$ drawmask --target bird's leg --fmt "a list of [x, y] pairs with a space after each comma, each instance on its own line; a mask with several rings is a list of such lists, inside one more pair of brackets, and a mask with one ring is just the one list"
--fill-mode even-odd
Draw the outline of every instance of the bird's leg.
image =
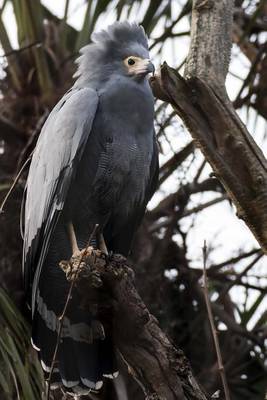
[[103, 244], [101, 248], [104, 250], [95, 250], [93, 253], [93, 248], [90, 244], [94, 234], [98, 240], [98, 224], [96, 224], [89, 237], [87, 246], [81, 250], [80, 250], [78, 246], [74, 228], [73, 223], [70, 221], [67, 226], [70, 241], [72, 250], [72, 255], [70, 260], [62, 260], [59, 264], [60, 267], [64, 272], [68, 281], [73, 282], [80, 279], [84, 276], [87, 276], [87, 281], [89, 281], [88, 276], [90, 277], [91, 286], [95, 288], [102, 286], [102, 282], [98, 271], [95, 265], [102, 265], [105, 261], [104, 251], [106, 248], [104, 238], [102, 242]]
[[68, 224], [68, 231], [71, 244], [72, 250], [72, 255], [77, 256], [80, 252], [79, 248], [78, 247], [77, 241], [73, 224], [74, 223], [70, 222]]
[[67, 229], [71, 246], [72, 254], [71, 259], [67, 261], [66, 260], [62, 260], [59, 264], [59, 265], [65, 273], [66, 275], [67, 280], [72, 281], [76, 280], [77, 277], [80, 272], [81, 268], [85, 263], [84, 262], [84, 254], [86, 249], [80, 250], [78, 246], [76, 237], [73, 223], [70, 220], [67, 225]]
[[107, 247], [105, 242], [104, 237], [102, 232], [98, 231], [97, 234], [98, 247], [100, 251], [107, 255], [108, 255], [108, 252]]

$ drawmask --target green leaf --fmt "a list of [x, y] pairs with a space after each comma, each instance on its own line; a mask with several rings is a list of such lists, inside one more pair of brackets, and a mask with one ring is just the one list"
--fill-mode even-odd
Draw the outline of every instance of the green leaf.
[[[7, 56], [8, 66], [9, 64], [9, 69], [14, 87], [17, 91], [21, 91], [20, 75], [21, 75], [19, 66], [17, 62], [17, 58], [15, 54], [10, 54], [12, 55]], [[13, 50], [5, 27], [0, 14], [0, 42], [4, 51], [5, 54], [12, 53]]]
[[[43, 25], [44, 20], [40, 0], [13, 0], [14, 11], [18, 28], [18, 40], [21, 46], [29, 45], [35, 43], [42, 43], [44, 38]], [[43, 46], [34, 46], [29, 50], [29, 54], [33, 54], [40, 90], [44, 97], [48, 96], [52, 90], [53, 86], [45, 52]]]
[[[28, 325], [9, 297], [1, 287], [0, 289], [0, 363], [1, 367], [0, 384], [0, 391], [7, 393], [6, 398], [14, 398], [14, 393], [17, 393], [16, 398], [23, 400], [34, 400], [40, 398], [43, 384], [43, 377], [39, 362], [36, 355], [31, 347], [30, 340], [30, 331]], [[6, 390], [8, 385], [9, 392]]]
[[35, 397], [32, 390], [30, 380], [28, 379], [28, 375], [26, 374], [25, 367], [19, 354], [15, 343], [11, 336], [7, 336], [9, 337], [7, 338], [12, 354], [16, 375], [21, 385], [23, 395], [25, 399], [30, 400], [35, 400]]
[[153, 29], [152, 24], [151, 25], [152, 19], [153, 19], [162, 3], [162, 1], [160, 0], [155, 0], [150, 2], [143, 19], [142, 24], [147, 34], [150, 34]]
[[75, 50], [78, 52], [80, 48], [89, 43], [89, 39], [91, 31], [90, 27], [91, 23], [91, 16], [92, 0], [89, 0], [88, 3], [84, 18], [84, 20], [82, 28], [78, 35], [75, 47]]
[[7, 379], [6, 378], [6, 377], [2, 372], [0, 368], [0, 386], [3, 391], [5, 395], [6, 400], [12, 400], [12, 393], [11, 388]]

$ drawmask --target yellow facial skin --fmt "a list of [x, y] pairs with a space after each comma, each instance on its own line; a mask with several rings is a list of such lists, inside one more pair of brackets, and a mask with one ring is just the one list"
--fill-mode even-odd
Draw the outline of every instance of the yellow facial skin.
[[147, 72], [148, 65], [150, 64], [150, 60], [148, 59], [143, 59], [139, 57], [133, 56], [129, 56], [123, 61], [128, 71], [129, 75], [139, 75], [146, 74]]

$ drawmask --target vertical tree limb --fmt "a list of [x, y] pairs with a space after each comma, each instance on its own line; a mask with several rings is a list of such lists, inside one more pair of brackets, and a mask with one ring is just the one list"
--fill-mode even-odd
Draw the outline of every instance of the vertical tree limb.
[[223, 94], [225, 91], [224, 81], [228, 72], [232, 42], [231, 38], [232, 36], [233, 0], [194, 0], [192, 12], [191, 35], [191, 39], [190, 48], [185, 67], [185, 78], [197, 77], [207, 83], [212, 82]]
[[164, 64], [161, 69], [160, 76], [152, 78], [151, 83], [155, 96], [172, 104], [175, 111], [181, 117], [195, 141], [212, 167], [217, 177], [222, 183], [236, 207], [238, 217], [244, 220], [258, 241], [265, 253], [267, 252], [267, 162], [261, 150], [257, 145], [236, 113], [226, 93], [225, 86], [225, 79], [230, 59], [233, 0], [214, 1], [210, 0], [195, 0], [193, 4], [191, 39], [191, 45], [185, 69], [185, 78], [181, 77], [175, 70]]

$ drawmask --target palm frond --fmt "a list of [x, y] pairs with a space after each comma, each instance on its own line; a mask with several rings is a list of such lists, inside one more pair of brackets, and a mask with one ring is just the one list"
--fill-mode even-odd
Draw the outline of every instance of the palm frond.
[[0, 393], [2, 392], [7, 400], [12, 399], [15, 397], [21, 400], [35, 400], [42, 397], [41, 396], [43, 382], [42, 373], [39, 363], [30, 343], [30, 330], [27, 323], [19, 311], [4, 290], [0, 287]]

